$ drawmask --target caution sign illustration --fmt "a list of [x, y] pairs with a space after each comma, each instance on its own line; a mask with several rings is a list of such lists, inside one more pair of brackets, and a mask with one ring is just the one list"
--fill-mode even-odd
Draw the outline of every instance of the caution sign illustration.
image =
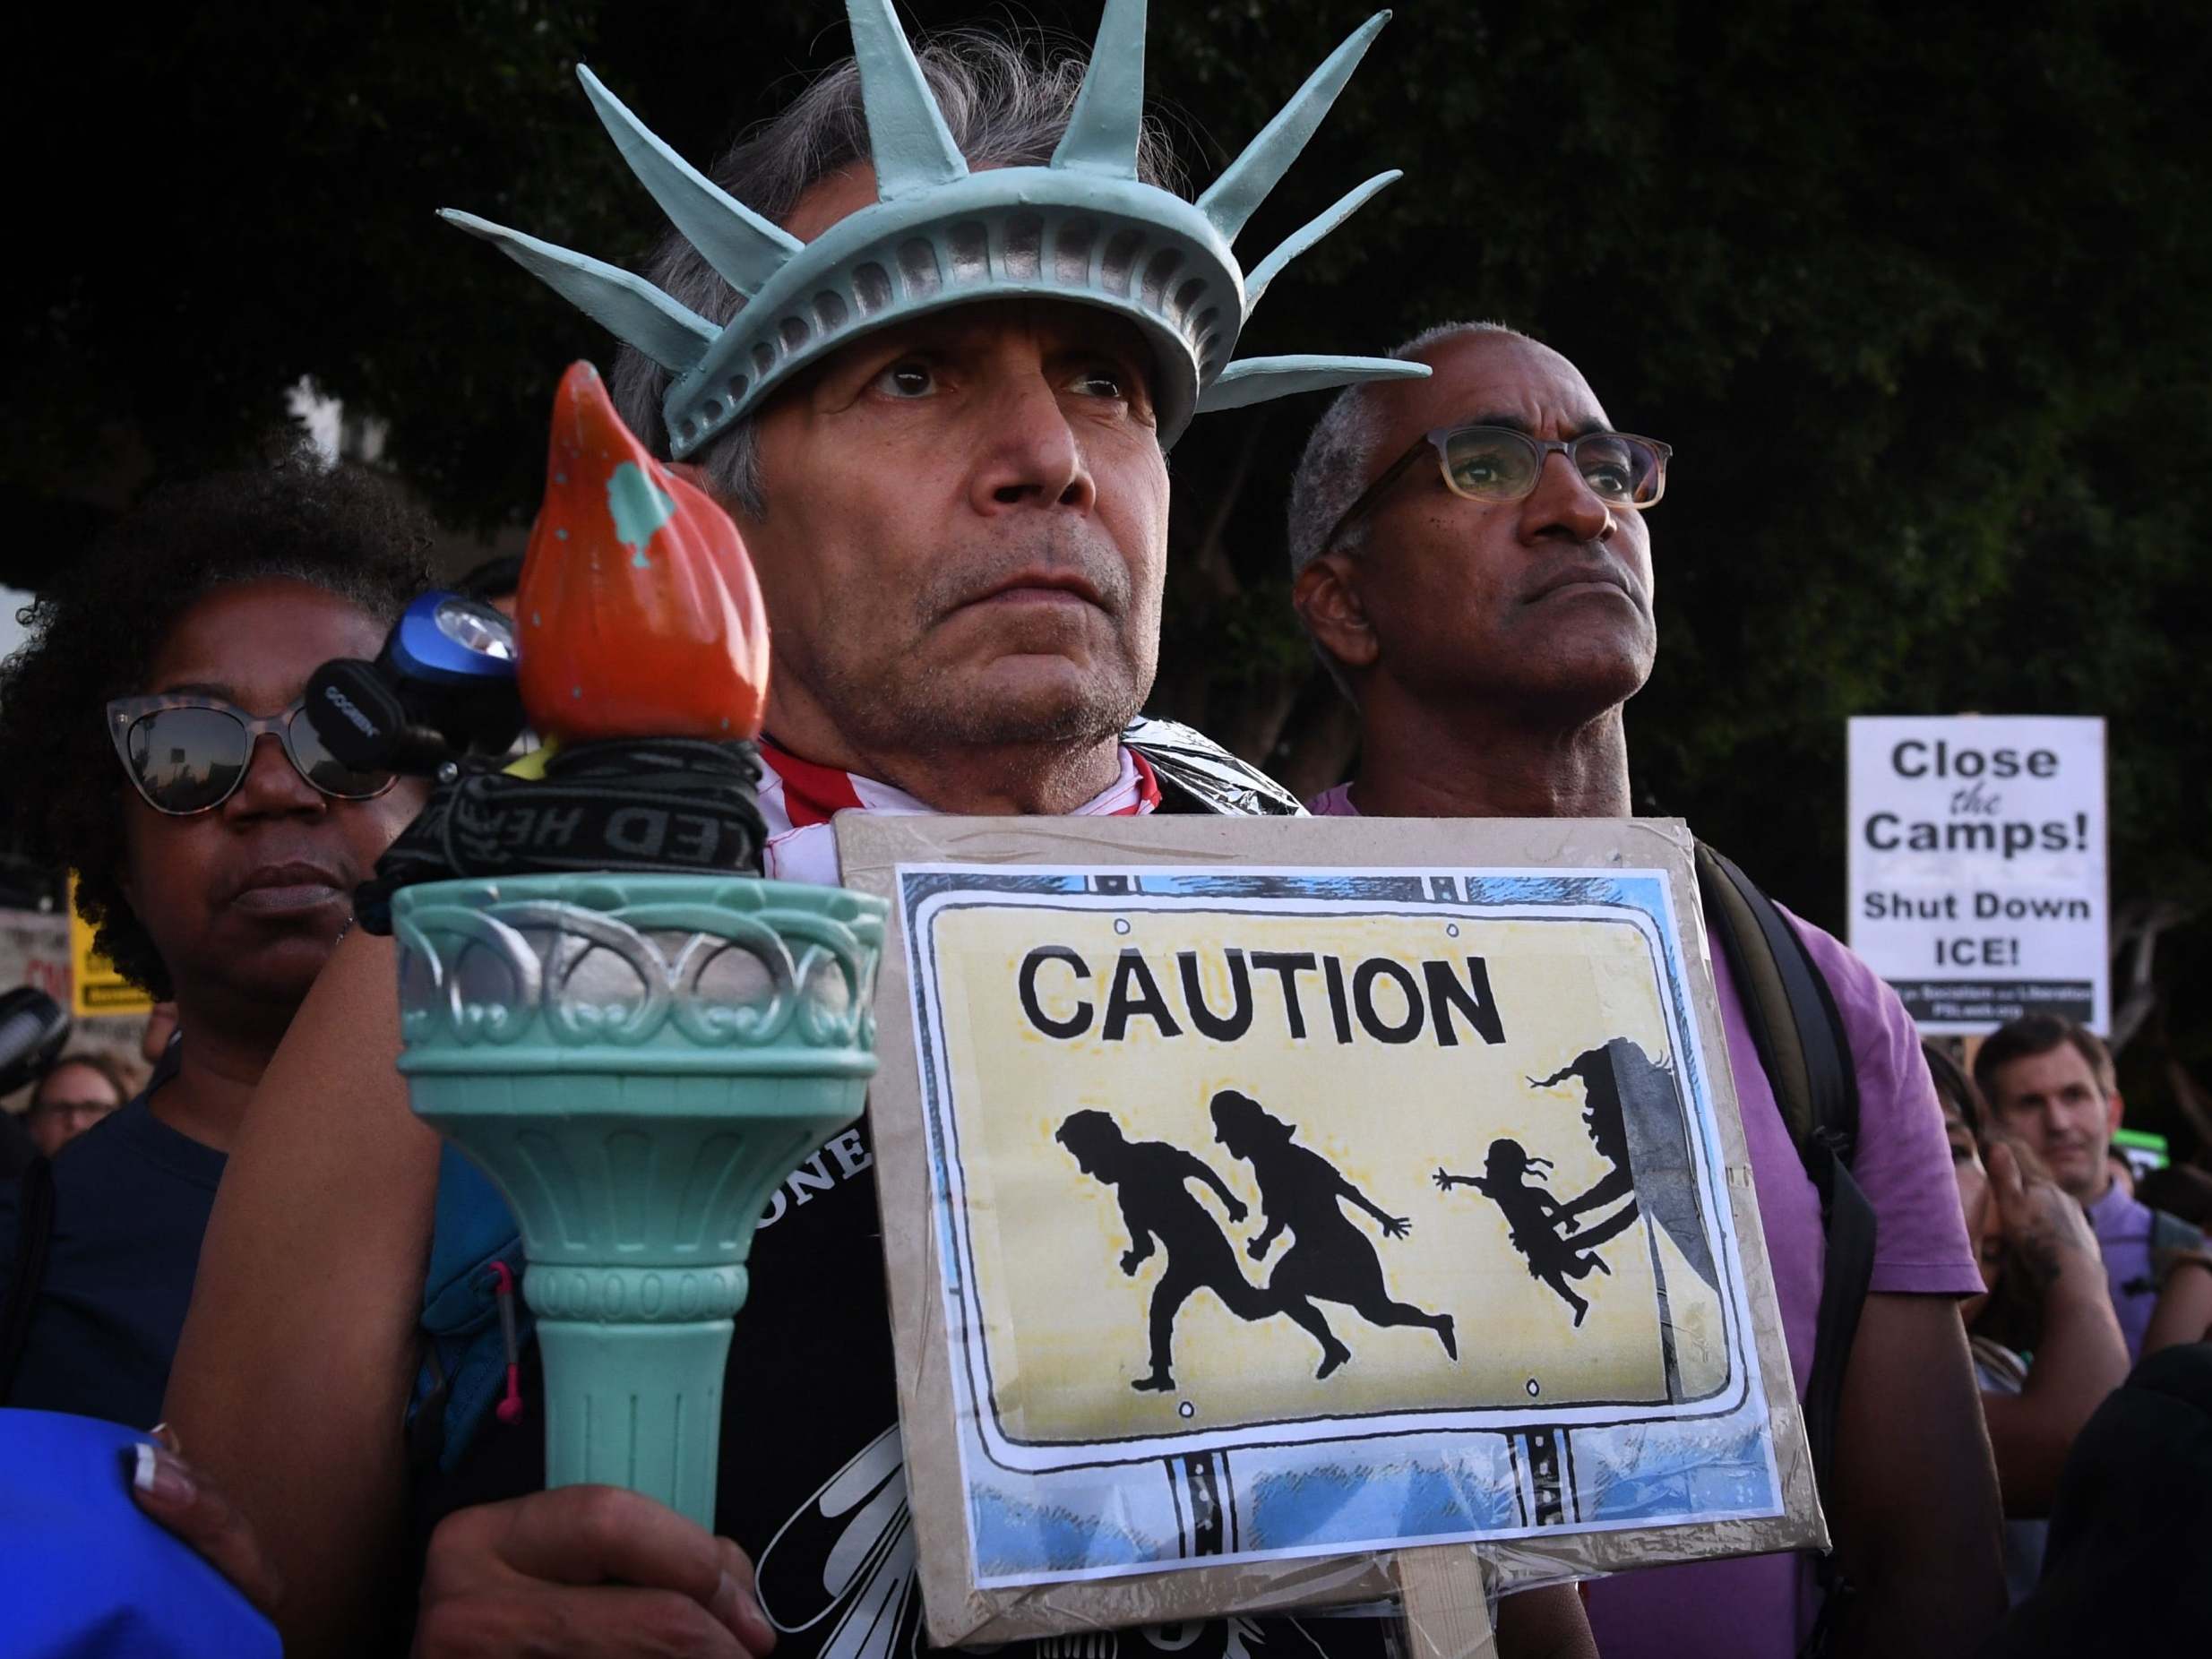
[[1053, 1461], [1030, 1453], [1267, 1426], [1340, 1437], [1347, 1420], [1632, 1405], [1657, 1408], [1712, 1399], [1731, 1380], [1715, 1227], [1702, 1202], [1655, 930], [1645, 917], [1501, 907], [1492, 910], [1167, 903], [1123, 894], [995, 903], [973, 896], [939, 900], [924, 919], [942, 1041], [950, 1216], [970, 1273], [965, 1312], [993, 1449], [1015, 1467]]
[[[979, 1590], [1442, 1541], [1781, 1517], [1786, 1508], [1715, 1103], [1709, 970], [1687, 958], [1665, 870], [1484, 871], [1441, 877], [1399, 871], [899, 864], [904, 1007], [879, 1017], [911, 1019], [929, 1212], [938, 1317], [899, 1312], [900, 1358], [943, 1363], [953, 1402], [971, 1584]], [[887, 1249], [907, 1223], [893, 1212], [901, 1091], [886, 1079], [871, 1105], [885, 1161]], [[917, 1504], [927, 1507], [936, 1459], [917, 1460]]]

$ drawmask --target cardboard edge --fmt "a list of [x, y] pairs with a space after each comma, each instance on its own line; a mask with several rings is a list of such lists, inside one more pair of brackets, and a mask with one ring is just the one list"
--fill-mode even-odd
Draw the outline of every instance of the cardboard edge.
[[[972, 1554], [948, 1353], [942, 1341], [935, 1234], [928, 1219], [929, 1177], [922, 1123], [870, 1117], [897, 1354], [919, 1355], [898, 1378], [904, 1459], [928, 1637], [938, 1646], [1025, 1639], [1077, 1629], [1217, 1618], [1225, 1605], [1254, 1613], [1397, 1597], [1405, 1550], [1209, 1568], [995, 1591], [969, 1588]], [[845, 813], [834, 820], [846, 884], [891, 903], [878, 993], [879, 1082], [897, 1072], [919, 1095], [905, 924], [896, 898], [896, 869], [904, 863], [1037, 863], [1039, 831], [1067, 848], [1066, 859], [1141, 865], [1252, 863], [1237, 829], [1264, 821], [1222, 817], [1012, 821]], [[1470, 1549], [1502, 1590], [1657, 1565], [1648, 1539], [1658, 1532], [1705, 1557], [1770, 1553], [1827, 1543], [1786, 1347], [1777, 1326], [1752, 1321], [1785, 1512], [1769, 1519], [1694, 1523], [1631, 1534], [1602, 1532], [1440, 1547]], [[1685, 822], [1678, 820], [1302, 820], [1295, 855], [1269, 858], [1307, 867], [1437, 867], [1433, 850], [1441, 824], [1548, 843], [1549, 863], [1665, 868], [1689, 968], [1712, 984], [1711, 961]], [[1748, 1290], [1775, 1292], [1717, 999], [1699, 1002], [1699, 1030], [1719, 1122], [1725, 1171]], [[1130, 1612], [1100, 1615], [1101, 1586]], [[1525, 862], [1467, 857], [1459, 867]], [[922, 1237], [908, 1236], [918, 1213]]]

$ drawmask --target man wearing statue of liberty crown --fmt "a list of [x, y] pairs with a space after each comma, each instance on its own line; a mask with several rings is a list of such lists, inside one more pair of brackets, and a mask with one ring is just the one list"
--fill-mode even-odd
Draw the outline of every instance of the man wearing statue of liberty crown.
[[[1388, 17], [1357, 30], [1195, 203], [1161, 186], [1173, 164], [1142, 114], [1144, 0], [1108, 0], [1092, 58], [1040, 64], [1002, 40], [964, 34], [912, 49], [886, 0], [848, 0], [855, 52], [702, 176], [650, 133], [585, 70], [583, 86], [627, 163], [675, 225], [648, 279], [460, 212], [447, 218], [494, 243], [623, 340], [614, 385], [624, 416], [736, 520], [760, 577], [776, 653], [761, 794], [769, 877], [834, 882], [836, 811], [985, 814], [1297, 813], [1292, 797], [1188, 728], [1137, 718], [1156, 671], [1167, 524], [1166, 451], [1195, 415], [1306, 390], [1427, 374], [1418, 364], [1329, 357], [1232, 359], [1241, 327], [1280, 271], [1399, 175], [1370, 178], [1246, 271], [1230, 250], [1241, 229], [1298, 156]], [[417, 1388], [415, 1513], [430, 1543], [417, 1652], [764, 1652], [900, 1659], [921, 1649], [911, 1519], [905, 1502], [870, 1151], [861, 1129], [838, 1135], [777, 1195], [753, 1250], [753, 1290], [726, 1383], [718, 1540], [646, 1499], [602, 1488], [542, 1492], [543, 1433], [492, 1423], [487, 1393]], [[282, 1319], [247, 1291], [195, 1309], [197, 1348], [256, 1374], [252, 1423], [194, 1429], [195, 1446], [350, 1443], [309, 1482], [225, 1469], [293, 1578], [287, 1636], [320, 1651], [376, 1624], [357, 1562], [381, 1552], [401, 1453], [375, 1440], [383, 1397], [301, 1358], [302, 1298], [359, 1328], [348, 1286], [386, 1284], [421, 1255], [366, 1214], [437, 1180], [389, 1075], [270, 1113], [293, 1191], [320, 1163], [329, 1199], [254, 1214], [269, 1178], [235, 1159], [202, 1284], [235, 1259], [339, 1260], [327, 1285], [287, 1287]], [[1083, 1638], [1086, 1655], [1381, 1655], [1396, 1639], [1393, 1619], [1252, 1618]], [[1564, 1586], [1511, 1598], [1501, 1630], [1510, 1652], [1589, 1652], [1579, 1602]], [[425, 1333], [437, 1338], [436, 1294], [512, 1245], [512, 1233], [455, 1225], [456, 1195], [441, 1190]], [[335, 981], [293, 1033], [309, 1055], [360, 1017], [346, 986], [389, 1002], [388, 958]], [[390, 1148], [362, 1125], [391, 1114]]]

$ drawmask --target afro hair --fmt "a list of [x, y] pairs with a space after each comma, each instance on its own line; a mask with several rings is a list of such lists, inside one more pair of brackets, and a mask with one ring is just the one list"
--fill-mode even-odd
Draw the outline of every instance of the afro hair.
[[0, 808], [22, 852], [38, 864], [76, 871], [76, 907], [116, 970], [161, 1000], [174, 993], [164, 962], [125, 897], [126, 780], [118, 769], [102, 717], [109, 700], [146, 692], [145, 675], [180, 615], [211, 592], [238, 583], [286, 578], [308, 584], [352, 603], [385, 625], [432, 582], [426, 559], [435, 529], [392, 482], [354, 465], [326, 466], [303, 449], [269, 465], [226, 473], [157, 492], [104, 534], [82, 558], [64, 568], [18, 617], [28, 632], [25, 645], [0, 664], [0, 776], [9, 779]]

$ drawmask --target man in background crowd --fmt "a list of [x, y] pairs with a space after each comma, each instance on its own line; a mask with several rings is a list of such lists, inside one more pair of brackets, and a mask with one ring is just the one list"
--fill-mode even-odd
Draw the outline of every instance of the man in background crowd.
[[[1360, 710], [1362, 745], [1357, 778], [1309, 804], [1327, 815], [1624, 817], [1632, 811], [1622, 707], [1649, 676], [1656, 651], [1650, 546], [1643, 512], [1663, 492], [1667, 448], [1616, 432], [1575, 365], [1539, 343], [1495, 324], [1451, 324], [1419, 336], [1397, 355], [1431, 365], [1433, 377], [1340, 393], [1315, 430], [1295, 477], [1288, 517], [1295, 604], [1325, 664]], [[1948, 1655], [1968, 1653], [2004, 1609], [1995, 1480], [1956, 1299], [1983, 1289], [1966, 1235], [1943, 1127], [1914, 1027], [1882, 981], [1829, 934], [1797, 924], [1847, 1027], [1862, 1105], [1854, 1173], [1878, 1219], [1872, 1276], [1843, 1380], [1828, 1512], [1846, 1596], [1830, 1596], [1836, 1653]], [[1794, 1653], [1815, 1618], [1812, 1585], [1795, 1557], [1770, 1556], [1638, 1571], [1588, 1585], [1591, 1626], [1605, 1655], [1769, 1655]], [[1801, 1397], [1811, 1369], [1825, 1255], [1820, 1203], [1777, 1107], [1725, 960], [1714, 969], [1792, 1367]]]
[[71, 1140], [123, 1105], [133, 1092], [111, 1062], [92, 1053], [65, 1055], [50, 1066], [34, 1089], [25, 1116], [25, 1126], [38, 1151], [51, 1158]]
[[2003, 1025], [1984, 1043], [1975, 1060], [1975, 1080], [2000, 1121], [2036, 1151], [2059, 1185], [2085, 1207], [2101, 1246], [2112, 1298], [2132, 1360], [2175, 1343], [2202, 1340], [2212, 1327], [2212, 1265], [2204, 1259], [2205, 1238], [2195, 1227], [2146, 1206], [2113, 1173], [2108, 1154], [2123, 1111], [2110, 1053], [2099, 1037], [2071, 1020], [2035, 1013]]

